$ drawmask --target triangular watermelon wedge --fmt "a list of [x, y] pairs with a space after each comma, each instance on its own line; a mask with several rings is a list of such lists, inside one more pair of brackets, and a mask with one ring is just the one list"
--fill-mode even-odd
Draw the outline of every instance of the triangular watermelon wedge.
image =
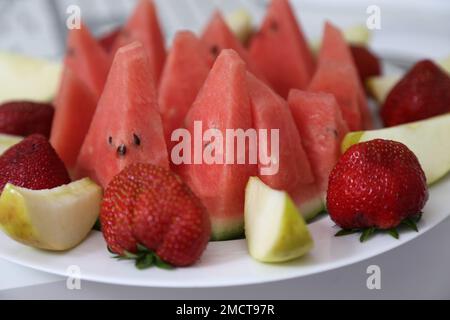
[[180, 128], [184, 126], [184, 120], [186, 115], [208, 75], [210, 68], [208, 60], [207, 50], [196, 36], [191, 31], [181, 31], [176, 34], [164, 68], [159, 87], [159, 107], [162, 118], [166, 141], [169, 148], [169, 154], [173, 144], [171, 137], [173, 130]]
[[313, 75], [315, 68], [315, 62], [311, 51], [301, 29], [289, 4], [288, 0], [272, 0], [260, 30], [254, 37], [250, 46], [250, 57], [277, 93], [286, 99], [291, 88], [303, 89], [307, 87]]
[[[186, 118], [186, 127], [194, 138], [199, 133], [195, 132], [195, 122], [202, 125], [200, 135], [209, 129], [218, 129], [224, 138], [226, 129], [241, 129], [246, 130], [252, 127], [252, 116], [246, 81], [246, 69], [245, 64], [236, 52], [232, 50], [223, 50], [217, 59], [202, 89], [196, 99]], [[209, 164], [202, 160], [200, 164], [184, 165], [180, 173], [196, 195], [200, 198], [209, 212], [212, 225], [212, 240], [226, 240], [243, 236], [244, 206], [245, 188], [249, 178], [257, 174], [257, 164], [251, 164], [230, 164]], [[193, 156], [197, 149], [203, 153], [209, 144], [201, 144], [192, 150]], [[217, 154], [223, 161], [226, 156], [226, 144], [224, 140], [224, 147]]]
[[[271, 160], [276, 162], [279, 167], [278, 173], [274, 175], [260, 175], [261, 180], [272, 188], [291, 192], [299, 183], [304, 184], [309, 184], [314, 182], [314, 178], [309, 161], [303, 148], [301, 139], [296, 127], [295, 123], [286, 101], [278, 95], [270, 88], [248, 72], [248, 85], [252, 108], [253, 122], [254, 128], [258, 130], [263, 129], [269, 130], [274, 129], [279, 129], [279, 156], [276, 160], [273, 155]], [[272, 149], [268, 140], [268, 150]], [[263, 165], [259, 164], [260, 172]]]
[[62, 78], [58, 96], [55, 102], [55, 116], [54, 116], [50, 141], [53, 147], [69, 169], [73, 169], [76, 163], [77, 158], [82, 145], [89, 128], [91, 121], [96, 109], [97, 101], [96, 97], [88, 87], [77, 76], [70, 68], [65, 68]]
[[295, 201], [301, 212], [304, 216], [310, 218], [323, 210], [322, 194], [317, 191], [314, 175], [308, 158], [302, 144], [302, 140], [297, 129], [296, 124], [286, 101], [277, 94], [268, 86], [249, 73], [247, 78], [252, 108], [254, 128], [259, 131], [263, 129], [271, 130], [275, 129], [279, 129], [279, 153], [277, 158], [275, 154], [270, 154], [271, 146], [271, 141], [269, 138], [266, 153], [271, 159], [271, 165], [278, 168], [278, 173], [270, 175], [263, 175], [261, 169], [269, 165], [258, 163], [259, 172], [259, 176], [262, 181], [270, 187], [278, 190], [287, 191]]
[[332, 94], [324, 93], [314, 93], [297, 90], [291, 90], [289, 97], [289, 105], [301, 136], [307, 154], [320, 190], [324, 195], [327, 190], [329, 175], [336, 164], [341, 154], [341, 143], [343, 139], [348, 132], [348, 128], [343, 118], [338, 104], [335, 98]]
[[261, 71], [257, 67], [251, 60], [247, 51], [236, 36], [228, 26], [221, 13], [217, 11], [214, 14], [204, 30], [200, 39], [208, 50], [211, 66], [223, 49], [232, 49], [237, 52], [247, 65], [248, 70], [252, 72], [257, 76], [263, 78]]
[[366, 128], [372, 128], [372, 120], [365, 96], [351, 52], [340, 30], [329, 23], [326, 23], [322, 45], [319, 57], [319, 62], [317, 70], [309, 87], [308, 91], [321, 92], [326, 92], [334, 94], [341, 108], [343, 116], [351, 131], [357, 131]]
[[65, 59], [65, 66], [71, 69], [74, 74], [82, 81], [84, 82], [97, 98], [99, 98], [103, 90], [106, 79], [107, 78], [111, 61], [109, 56], [104, 49], [100, 46], [98, 42], [92, 35], [86, 25], [82, 24], [80, 29], [71, 29], [68, 35], [67, 46], [67, 51]]
[[136, 41], [138, 41], [142, 43], [148, 55], [152, 72], [157, 83], [158, 83], [162, 72], [166, 57], [166, 53], [163, 36], [161, 30], [156, 8], [154, 4], [153, 0], [140, 0], [133, 13], [117, 37], [112, 50], [113, 55], [121, 47]]
[[149, 62], [143, 46], [136, 42], [120, 49], [115, 56], [107, 82], [79, 156], [77, 173], [78, 177], [91, 177], [105, 188], [113, 177], [129, 164], [136, 162], [150, 163], [164, 167], [169, 167], [167, 151], [164, 138], [161, 118], [158, 111], [155, 85]]

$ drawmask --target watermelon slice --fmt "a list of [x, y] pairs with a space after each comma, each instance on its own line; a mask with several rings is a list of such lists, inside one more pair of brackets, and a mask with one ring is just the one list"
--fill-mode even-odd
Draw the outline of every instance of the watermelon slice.
[[288, 0], [272, 0], [272, 1], [262, 25], [261, 29], [255, 36], [250, 46], [250, 57], [272, 86], [282, 97], [287, 98], [290, 88], [302, 89], [307, 87], [313, 75], [315, 67], [314, 59], [300, 27], [289, 4]]
[[105, 50], [101, 47], [97, 41], [92, 35], [86, 25], [82, 24], [80, 29], [73, 29], [69, 32], [67, 44], [67, 51], [65, 59], [65, 66], [71, 69], [80, 80], [84, 82], [97, 98], [101, 96], [108, 73], [111, 61]]
[[158, 111], [155, 85], [149, 62], [144, 47], [136, 42], [119, 49], [116, 55], [109, 76], [87, 135], [79, 155], [77, 173], [78, 177], [90, 177], [105, 187], [114, 176], [130, 163], [139, 162], [150, 163], [164, 167], [168, 167], [168, 159], [166, 146], [163, 135], [162, 122]]
[[279, 129], [279, 154], [278, 158], [270, 154], [271, 147], [270, 138], [268, 141], [267, 152], [271, 159], [271, 166], [278, 164], [278, 173], [271, 175], [263, 175], [261, 169], [267, 166], [267, 164], [258, 163], [260, 179], [271, 188], [288, 192], [295, 201], [303, 215], [309, 218], [323, 210], [322, 195], [317, 190], [312, 169], [307, 156], [303, 148], [302, 141], [287, 102], [266, 85], [249, 73], [248, 76], [248, 83], [253, 115], [254, 128], [258, 130], [265, 129], [269, 130], [274, 129]]
[[372, 120], [365, 96], [364, 90], [360, 82], [358, 73], [351, 52], [340, 31], [329, 23], [326, 23], [323, 41], [319, 57], [319, 64], [308, 90], [315, 92], [326, 92], [334, 94], [341, 108], [342, 114], [351, 131], [357, 131], [366, 128], [372, 128]]
[[205, 29], [201, 37], [201, 40], [209, 51], [211, 66], [223, 49], [232, 49], [237, 52], [247, 65], [248, 70], [252, 72], [258, 77], [263, 78], [263, 76], [261, 72], [251, 60], [247, 51], [239, 40], [229, 27], [220, 12], [216, 12], [212, 17]]
[[71, 169], [75, 166], [78, 155], [90, 125], [97, 103], [97, 99], [91, 90], [76, 75], [70, 68], [66, 68], [63, 73], [61, 85], [58, 96], [55, 102], [56, 107], [51, 134], [50, 141], [60, 157], [64, 162], [67, 168]]
[[173, 130], [183, 127], [184, 119], [188, 111], [207, 77], [210, 70], [208, 59], [207, 50], [196, 36], [191, 31], [181, 31], [176, 34], [171, 50], [168, 56], [166, 64], [161, 78], [159, 90], [159, 106], [164, 128], [166, 142], [170, 151], [173, 144], [171, 137]]
[[152, 0], [139, 0], [138, 4], [134, 11], [134, 12], [118, 36], [112, 50], [113, 54], [121, 47], [136, 41], [138, 41], [142, 43], [148, 55], [152, 72], [157, 83], [158, 83], [162, 72], [166, 57], [166, 52], [163, 38], [155, 6]]
[[[203, 87], [186, 117], [186, 127], [192, 136], [196, 136], [194, 120], [202, 124], [200, 135], [212, 128], [219, 130], [225, 138], [225, 129], [241, 129], [246, 130], [252, 127], [252, 116], [246, 81], [246, 69], [245, 64], [236, 52], [232, 50], [223, 50], [217, 59]], [[257, 174], [257, 165], [245, 164], [223, 164], [208, 164], [201, 160], [201, 164], [184, 165], [180, 173], [196, 195], [200, 198], [210, 214], [212, 226], [212, 240], [226, 240], [243, 236], [244, 206], [245, 188], [249, 178]], [[224, 160], [226, 156], [226, 141], [224, 141], [224, 147], [216, 156]], [[196, 147], [203, 153], [208, 145], [203, 144]]]
[[322, 93], [314, 93], [297, 90], [291, 90], [289, 97], [289, 105], [295, 120], [316, 179], [321, 192], [325, 194], [327, 190], [329, 175], [336, 164], [341, 154], [341, 143], [348, 131], [348, 127], [343, 119], [339, 106], [335, 98], [332, 94]]

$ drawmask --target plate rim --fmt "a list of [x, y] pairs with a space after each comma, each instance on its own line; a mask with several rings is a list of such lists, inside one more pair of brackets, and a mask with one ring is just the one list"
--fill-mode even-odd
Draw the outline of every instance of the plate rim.
[[[148, 278], [143, 282], [139, 283], [134, 281], [121, 281], [121, 279], [101, 276], [83, 275], [79, 278], [83, 281], [113, 285], [147, 288], [203, 288], [221, 288], [247, 286], [272, 283], [296, 279], [319, 274], [330, 271], [336, 270], [362, 262], [401, 247], [406, 244], [414, 240], [418, 240], [421, 236], [430, 231], [450, 217], [450, 211], [438, 218], [433, 224], [422, 229], [417, 233], [412, 233], [406, 240], [396, 240], [402, 243], [392, 242], [388, 245], [379, 247], [377, 250], [368, 250], [363, 254], [347, 258], [341, 259], [334, 263], [328, 263], [321, 267], [309, 270], [301, 274], [291, 274], [284, 276], [273, 277], [258, 281], [254, 280], [234, 282], [227, 280], [226, 282], [216, 281], [215, 282], [195, 284], [188, 281], [183, 283], [167, 282], [163, 284], [158, 282], [149, 283]], [[56, 271], [49, 268], [25, 262], [20, 259], [16, 259], [4, 254], [0, 250], [0, 258], [15, 264], [35, 270], [67, 278], [68, 276], [66, 272]], [[245, 239], [239, 240], [231, 240], [228, 242], [243, 242]], [[177, 272], [175, 270], [165, 272]], [[282, 267], [282, 265], [277, 266], [274, 267]], [[329, 217], [324, 218], [329, 220]]]
[[[221, 288], [246, 286], [279, 282], [315, 275], [339, 269], [359, 263], [401, 247], [406, 244], [421, 237], [421, 236], [434, 228], [450, 217], [450, 212], [445, 212], [436, 219], [433, 224], [422, 228], [418, 233], [404, 234], [405, 239], [397, 240], [401, 242], [391, 242], [383, 246], [378, 247], [374, 250], [367, 250], [360, 254], [340, 259], [335, 262], [329, 262], [319, 267], [309, 268], [300, 274], [296, 273], [280, 274], [276, 276], [271, 275], [263, 279], [259, 279], [241, 280], [243, 279], [221, 281], [220, 278], [214, 281], [204, 282], [187, 281], [182, 283], [174, 281], [156, 282], [149, 281], [149, 276], [146, 281], [138, 282], [135, 278], [131, 282], [129, 277], [124, 279], [104, 276], [94, 275], [90, 273], [82, 273], [81, 280], [90, 282], [131, 287], [158, 288]], [[18, 265], [49, 274], [60, 276], [64, 279], [68, 277], [66, 270], [56, 270], [46, 266], [28, 262], [7, 254], [0, 250], [0, 258]], [[89, 237], [98, 236], [103, 238], [99, 232], [95, 231], [97, 234], [90, 233]], [[244, 242], [245, 238], [241, 240], [232, 240], [226, 242]], [[450, 180], [449, 174], [440, 181], [445, 180]], [[312, 225], [321, 221], [321, 219], [312, 223]], [[328, 215], [322, 219], [330, 219]], [[394, 66], [395, 70], [401, 68]], [[284, 267], [278, 265], [274, 267]], [[168, 272], [177, 272], [175, 271], [165, 271]], [[432, 189], [435, 185], [429, 187]], [[387, 65], [392, 66], [389, 62]]]

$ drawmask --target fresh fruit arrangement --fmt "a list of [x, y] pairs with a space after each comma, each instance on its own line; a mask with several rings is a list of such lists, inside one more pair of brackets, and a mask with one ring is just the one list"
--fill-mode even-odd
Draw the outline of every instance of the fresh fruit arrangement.
[[[98, 222], [111, 257], [133, 261], [137, 269], [185, 267], [198, 263], [210, 242], [246, 238], [250, 256], [263, 263], [280, 263], [302, 257], [313, 249], [315, 236], [306, 223], [325, 211], [342, 230], [338, 235], [362, 232], [361, 240], [366, 240], [377, 231], [385, 231], [398, 238], [398, 226], [405, 225], [415, 230], [428, 198], [428, 187], [444, 177], [450, 170], [450, 78], [444, 64], [420, 60], [404, 77], [382, 76], [382, 64], [376, 53], [368, 47], [370, 35], [366, 27], [356, 26], [344, 32], [330, 22], [325, 23], [322, 40], [310, 44], [288, 0], [272, 0], [260, 27], [253, 26], [250, 13], [240, 10], [227, 17], [216, 11], [199, 36], [187, 30], [176, 33], [170, 48], [166, 49], [156, 7], [152, 0], [141, 0], [125, 24], [96, 39], [85, 24], [68, 33], [66, 54], [61, 65], [0, 55], [0, 69], [13, 79], [24, 79], [23, 96], [13, 89], [0, 93], [0, 171], [0, 226], [12, 239], [43, 250], [65, 251], [75, 247], [88, 237], [94, 224]], [[379, 101], [378, 112], [387, 128], [376, 128], [365, 90]]]

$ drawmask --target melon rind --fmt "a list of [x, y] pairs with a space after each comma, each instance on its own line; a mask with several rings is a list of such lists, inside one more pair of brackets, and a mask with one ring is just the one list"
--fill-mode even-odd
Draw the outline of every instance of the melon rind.
[[244, 220], [243, 215], [238, 217], [222, 219], [211, 217], [212, 226], [211, 241], [224, 241], [234, 239], [239, 239], [244, 237]]

